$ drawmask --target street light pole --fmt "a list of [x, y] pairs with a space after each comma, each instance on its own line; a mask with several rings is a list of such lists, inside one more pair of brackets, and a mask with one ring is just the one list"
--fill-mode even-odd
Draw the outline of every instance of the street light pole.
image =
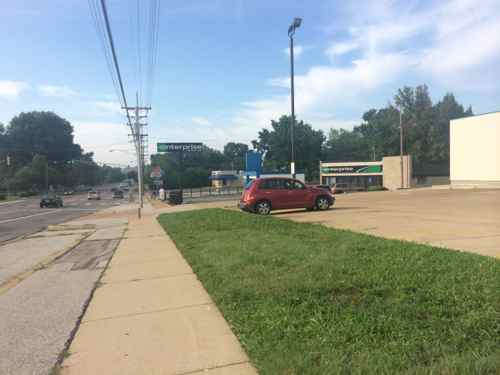
[[401, 183], [401, 189], [405, 188], [404, 187], [404, 169], [403, 164], [404, 166], [403, 159], [403, 134], [402, 115], [402, 109], [400, 105], [399, 110], [399, 117], [400, 137], [400, 163]]
[[301, 26], [302, 18], [295, 18], [293, 22], [290, 26], [288, 30], [288, 34], [290, 41], [290, 64], [291, 86], [291, 119], [290, 132], [291, 152], [291, 156], [290, 171], [294, 179], [296, 177], [295, 168], [294, 142], [295, 120], [294, 90], [294, 42], [293, 37], [296, 29]]

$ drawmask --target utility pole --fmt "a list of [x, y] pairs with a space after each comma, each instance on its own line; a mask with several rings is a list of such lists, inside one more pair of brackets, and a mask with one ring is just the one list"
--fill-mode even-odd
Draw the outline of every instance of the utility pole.
[[138, 167], [137, 165], [138, 173], [138, 180], [139, 206], [141, 210], [143, 207], [143, 156], [142, 135], [142, 131], [140, 121], [139, 112], [139, 108], [138, 95], [136, 92], [135, 124], [136, 143], [137, 153], [137, 157]]
[[48, 160], [46, 160], [45, 177], [46, 192], [48, 193], [49, 191], [49, 171]]
[[143, 208], [144, 188], [144, 152], [145, 154], [144, 140], [147, 135], [143, 133], [143, 128], [147, 123], [141, 123], [141, 119], [147, 117], [147, 115], [141, 115], [141, 111], [149, 111], [151, 107], [140, 107], [139, 104], [138, 93], [136, 93], [136, 107], [123, 107], [127, 112], [127, 118], [129, 115], [129, 111], [133, 111], [134, 121], [132, 132], [133, 142], [135, 146], [137, 159], [138, 192], [139, 198], [139, 203], [138, 216], [141, 217], [141, 209]]

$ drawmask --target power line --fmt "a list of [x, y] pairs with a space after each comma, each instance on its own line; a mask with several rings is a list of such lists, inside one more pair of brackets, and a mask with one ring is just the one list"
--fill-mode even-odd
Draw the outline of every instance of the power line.
[[112, 34], [109, 22], [109, 19], [105, 2], [105, 0], [100, 1], [105, 22], [107, 33], [112, 54], [115, 69], [117, 74], [120, 90], [122, 96], [124, 107], [128, 107], [124, 90], [123, 83], [119, 66], [117, 58]]
[[104, 30], [103, 21], [97, 6], [97, 0], [88, 0], [91, 16], [92, 16], [100, 44], [106, 61], [107, 68], [111, 78], [114, 89], [121, 106], [125, 105], [121, 102], [120, 96], [119, 89], [112, 64], [110, 55], [108, 49], [107, 41]]

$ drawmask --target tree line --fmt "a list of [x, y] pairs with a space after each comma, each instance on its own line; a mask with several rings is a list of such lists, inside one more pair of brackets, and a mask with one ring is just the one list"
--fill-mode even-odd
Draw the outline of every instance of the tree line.
[[[400, 155], [400, 111], [404, 137], [404, 152], [412, 156], [414, 173], [424, 175], [449, 175], [449, 120], [473, 115], [471, 107], [466, 108], [458, 102], [452, 93], [447, 93], [436, 103], [432, 103], [427, 85], [421, 85], [414, 88], [406, 87], [398, 90], [393, 100], [380, 109], [370, 109], [363, 114], [361, 123], [355, 126], [351, 130], [331, 128], [326, 136], [322, 130], [314, 129], [312, 125], [300, 120], [296, 120], [294, 137], [296, 170], [305, 173], [308, 181], [319, 180], [319, 161], [341, 162], [350, 161], [370, 161], [381, 160], [383, 156]], [[172, 154], [152, 155], [152, 165], [160, 165], [166, 173], [165, 181], [168, 188], [176, 188], [180, 180], [187, 187], [207, 186], [211, 170], [244, 169], [244, 156], [249, 147], [245, 144], [230, 142], [220, 151], [205, 147], [202, 153], [185, 154], [182, 166], [178, 155]], [[285, 115], [276, 120], [272, 120], [269, 128], [263, 128], [252, 142], [253, 149], [264, 155], [263, 171], [271, 173], [285, 173], [289, 171], [290, 159], [290, 131], [291, 117]]]
[[[319, 174], [319, 161], [362, 161], [379, 160], [384, 156], [399, 154], [399, 134], [400, 112], [404, 131], [404, 151], [412, 155], [415, 173], [449, 174], [449, 123], [451, 119], [473, 115], [471, 107], [466, 108], [456, 100], [452, 93], [448, 93], [436, 103], [432, 102], [426, 85], [414, 87], [405, 87], [398, 90], [393, 100], [381, 108], [368, 110], [363, 114], [361, 123], [349, 130], [331, 128], [328, 134], [299, 119], [295, 125], [295, 152], [296, 170], [305, 173], [308, 181], [318, 180]], [[79, 185], [94, 185], [106, 182], [117, 182], [126, 177], [119, 168], [98, 165], [93, 159], [93, 154], [82, 150], [81, 146], [74, 143], [73, 128], [68, 121], [51, 112], [32, 112], [16, 115], [7, 126], [0, 124], [0, 191], [5, 189], [44, 191], [48, 177], [50, 185], [73, 187]], [[209, 178], [212, 170], [245, 170], [245, 155], [249, 148], [245, 143], [228, 142], [222, 151], [204, 146], [201, 152], [185, 153], [181, 159], [178, 153], [155, 154], [151, 156], [151, 166], [160, 166], [165, 173], [164, 184], [166, 188], [187, 187], [200, 187], [210, 185]], [[272, 120], [269, 128], [263, 128], [252, 142], [252, 148], [264, 156], [263, 171], [269, 173], [288, 172], [290, 160], [290, 116], [285, 115], [276, 120]], [[146, 168], [145, 183], [152, 184], [149, 177], [150, 165]]]
[[93, 159], [93, 152], [84, 152], [80, 145], [74, 142], [73, 127], [68, 121], [52, 112], [38, 111], [21, 113], [13, 118], [7, 126], [0, 124], [0, 190], [22, 191], [27, 192], [41, 192], [46, 190], [48, 185], [55, 187], [74, 188], [79, 185], [91, 186], [109, 182], [118, 182], [125, 178], [120, 168], [116, 168], [109, 166], [99, 166]]

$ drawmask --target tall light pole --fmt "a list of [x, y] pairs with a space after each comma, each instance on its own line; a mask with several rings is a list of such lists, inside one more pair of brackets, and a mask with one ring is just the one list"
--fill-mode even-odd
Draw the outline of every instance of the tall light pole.
[[293, 38], [296, 29], [300, 27], [302, 20], [301, 18], [296, 17], [291, 24], [288, 29], [288, 34], [290, 41], [290, 63], [291, 71], [290, 69], [291, 79], [291, 123], [290, 130], [291, 152], [291, 156], [290, 171], [294, 179], [296, 177], [295, 170], [294, 142], [295, 119], [294, 92], [294, 61]]
[[400, 163], [401, 183], [401, 189], [405, 188], [404, 187], [404, 164], [403, 159], [404, 161], [403, 154], [403, 134], [402, 113], [402, 107], [400, 104], [399, 109], [399, 118], [400, 138]]

